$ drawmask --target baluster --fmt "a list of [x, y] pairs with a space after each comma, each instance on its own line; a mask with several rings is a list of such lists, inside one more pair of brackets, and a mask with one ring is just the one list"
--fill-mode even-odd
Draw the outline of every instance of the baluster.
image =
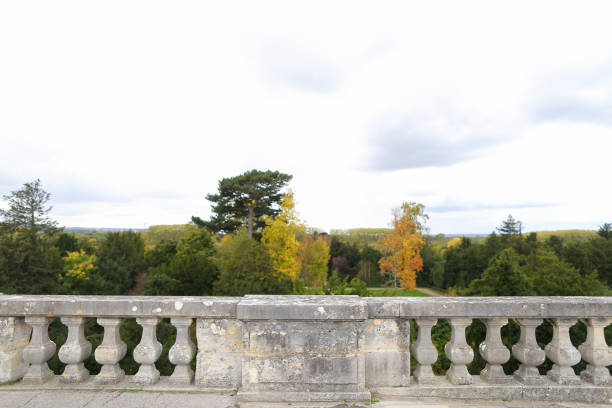
[[431, 365], [437, 361], [438, 357], [438, 352], [431, 340], [431, 328], [437, 323], [437, 319], [416, 318], [415, 321], [418, 326], [418, 336], [416, 341], [412, 344], [411, 349], [414, 356], [418, 363], [417, 367], [414, 372], [414, 377], [418, 384], [426, 384], [435, 381], [435, 376], [433, 373]]
[[488, 318], [482, 320], [487, 328], [485, 341], [479, 345], [480, 354], [487, 363], [485, 368], [480, 372], [480, 377], [489, 383], [493, 383], [497, 384], [510, 382], [511, 377], [505, 374], [501, 365], [507, 362], [510, 357], [510, 352], [503, 343], [501, 337], [501, 327], [508, 323], [508, 318]]
[[466, 327], [472, 323], [472, 319], [468, 318], [451, 318], [450, 321], [452, 332], [450, 342], [445, 345], [445, 352], [452, 364], [447, 373], [447, 377], [450, 382], [455, 385], [464, 385], [471, 384], [473, 380], [467, 369], [466, 365], [472, 361], [474, 354], [472, 348], [466, 343], [465, 331]]
[[574, 384], [580, 384], [580, 379], [574, 372], [572, 366], [580, 362], [581, 358], [580, 353], [573, 345], [570, 340], [569, 331], [570, 327], [577, 323], [576, 319], [557, 319], [551, 319], [553, 326], [553, 339], [545, 348], [546, 356], [555, 363], [552, 368], [547, 374], [547, 377], [556, 383], [565, 385]]
[[149, 317], [145, 318], [137, 318], [136, 322], [143, 327], [142, 337], [140, 342], [133, 351], [134, 360], [141, 365], [138, 371], [131, 381], [141, 384], [154, 384], [160, 379], [160, 372], [155, 368], [155, 363], [160, 356], [162, 351], [162, 344], [156, 340], [156, 327], [161, 319], [156, 317]]
[[24, 321], [32, 327], [32, 336], [29, 344], [25, 348], [23, 352], [23, 358], [25, 362], [31, 364], [23, 378], [23, 384], [41, 384], [47, 381], [53, 377], [53, 373], [48, 366], [47, 361], [54, 355], [56, 348], [56, 344], [48, 338], [48, 325], [52, 322], [53, 318], [42, 316], [27, 316]]
[[171, 348], [169, 352], [169, 361], [176, 366], [173, 373], [168, 380], [174, 384], [190, 384], [193, 378], [194, 373], [189, 365], [195, 354], [195, 346], [189, 337], [188, 330], [192, 323], [192, 318], [172, 318], [171, 323], [176, 327], [177, 331], [175, 344]]
[[102, 365], [101, 372], [95, 377], [95, 383], [102, 384], [116, 384], [122, 380], [125, 375], [123, 369], [120, 369], [119, 362], [125, 355], [127, 351], [127, 345], [121, 340], [119, 328], [124, 318], [97, 318], [97, 323], [104, 327], [104, 335], [102, 344], [95, 349], [95, 358], [98, 363]]
[[546, 357], [545, 351], [541, 349], [536, 340], [535, 330], [544, 321], [541, 319], [523, 318], [521, 319], [515, 319], [520, 325], [521, 330], [520, 339], [512, 348], [512, 353], [516, 359], [522, 363], [519, 368], [514, 374], [515, 378], [525, 384], [533, 385], [540, 384], [544, 381], [537, 367], [545, 361]]
[[612, 349], [606, 343], [604, 332], [605, 327], [612, 323], [612, 319], [606, 318], [591, 318], [581, 320], [586, 324], [587, 330], [587, 337], [585, 342], [578, 347], [583, 359], [589, 363], [584, 371], [581, 372], [580, 376], [583, 380], [591, 383], [595, 385], [607, 385], [612, 383], [611, 377], [607, 366], [612, 364]]
[[61, 317], [62, 323], [68, 326], [68, 337], [66, 342], [60, 349], [58, 355], [60, 360], [67, 365], [60, 379], [61, 382], [68, 383], [77, 383], [85, 381], [89, 376], [89, 371], [85, 368], [83, 361], [91, 354], [92, 345], [84, 338], [84, 327], [87, 319], [83, 317], [72, 316], [70, 317]]

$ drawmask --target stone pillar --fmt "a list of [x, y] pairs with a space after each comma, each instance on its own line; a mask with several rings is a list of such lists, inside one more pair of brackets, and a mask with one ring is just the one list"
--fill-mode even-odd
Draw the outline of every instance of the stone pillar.
[[522, 383], [532, 385], [540, 384], [544, 381], [537, 367], [545, 361], [546, 357], [545, 351], [541, 349], [537, 342], [535, 334], [536, 328], [544, 321], [541, 319], [524, 318], [520, 319], [515, 319], [520, 325], [521, 330], [520, 339], [512, 348], [512, 352], [515, 358], [521, 362], [519, 369], [514, 373], [514, 377]]
[[159, 381], [160, 375], [159, 371], [155, 368], [155, 363], [160, 356], [162, 351], [162, 345], [156, 338], [156, 328], [161, 319], [156, 317], [136, 318], [136, 322], [143, 327], [142, 337], [140, 342], [135, 348], [133, 352], [134, 360], [141, 365], [137, 373], [132, 379], [133, 382], [140, 384], [153, 384]]
[[488, 318], [482, 320], [487, 328], [485, 341], [479, 345], [479, 351], [484, 360], [487, 361], [486, 367], [480, 372], [480, 377], [487, 382], [496, 384], [507, 383], [512, 378], [504, 373], [502, 365], [508, 361], [510, 357], [510, 352], [503, 343], [501, 337], [501, 327], [508, 323], [508, 318]]
[[116, 384], [125, 378], [124, 371], [119, 367], [119, 362], [125, 355], [127, 351], [127, 345], [121, 340], [119, 328], [124, 319], [120, 318], [112, 318], [97, 318], [97, 323], [104, 327], [104, 335], [102, 344], [95, 349], [95, 358], [98, 363], [102, 365], [101, 371], [95, 378], [95, 383], [100, 384]]
[[195, 354], [195, 346], [189, 336], [189, 328], [194, 320], [191, 318], [172, 318], [171, 323], [176, 327], [177, 331], [175, 344], [171, 348], [169, 352], [169, 361], [176, 366], [169, 380], [173, 384], [190, 384], [194, 375], [193, 371], [190, 366], [191, 361]]
[[374, 387], [402, 387], [410, 385], [410, 354], [409, 350], [410, 338], [410, 322], [405, 319], [382, 319], [371, 319], [364, 321], [364, 340], [363, 347], [365, 366], [365, 386], [369, 388]]
[[52, 322], [53, 318], [42, 316], [27, 316], [24, 321], [32, 327], [32, 336], [29, 345], [24, 348], [23, 355], [24, 361], [31, 364], [23, 378], [23, 384], [41, 384], [47, 381], [53, 377], [53, 373], [48, 366], [47, 361], [54, 355], [56, 348], [56, 344], [49, 339], [48, 334], [48, 325]]
[[62, 323], [68, 326], [68, 337], [65, 344], [61, 347], [58, 355], [60, 360], [67, 365], [63, 373], [60, 378], [60, 381], [66, 383], [79, 383], [85, 381], [89, 376], [89, 372], [85, 367], [83, 362], [90, 354], [93, 346], [84, 338], [84, 328], [87, 318], [76, 316], [69, 317], [61, 317]]
[[607, 366], [612, 364], [612, 349], [607, 345], [604, 334], [605, 327], [612, 323], [612, 319], [608, 318], [590, 318], [581, 320], [585, 323], [587, 330], [587, 338], [585, 342], [578, 347], [582, 357], [585, 361], [589, 363], [587, 367], [580, 375], [581, 379], [595, 385], [608, 385], [612, 384], [611, 377]]
[[465, 330], [472, 322], [472, 318], [449, 318], [452, 330], [450, 342], [445, 345], [445, 353], [452, 363], [450, 368], [447, 373], [447, 377], [450, 382], [455, 385], [464, 385], [471, 384], [473, 380], [467, 369], [466, 365], [470, 363], [474, 356], [472, 348], [466, 343]]
[[574, 372], [572, 366], [580, 362], [581, 358], [580, 353], [572, 344], [569, 335], [569, 329], [578, 321], [575, 319], [562, 319], [556, 318], [551, 320], [553, 327], [553, 339], [545, 348], [546, 355], [554, 364], [551, 370], [547, 373], [547, 377], [556, 383], [565, 385], [576, 384], [580, 384], [580, 379]]
[[233, 319], [210, 319], [198, 318], [196, 324], [196, 333], [198, 348], [196, 363], [195, 384], [214, 390], [237, 390], [241, 383], [242, 373], [243, 325], [241, 321]]
[[437, 323], [437, 319], [425, 318], [418, 318], [414, 320], [418, 326], [418, 336], [416, 340], [412, 345], [411, 349], [414, 357], [418, 362], [417, 367], [414, 372], [415, 381], [420, 384], [427, 384], [435, 381], [435, 376], [433, 373], [431, 365], [437, 361], [438, 357], [438, 352], [431, 340], [431, 328]]
[[0, 384], [15, 381], [23, 377], [27, 368], [23, 360], [23, 351], [30, 341], [31, 327], [25, 324], [23, 317], [0, 317]]

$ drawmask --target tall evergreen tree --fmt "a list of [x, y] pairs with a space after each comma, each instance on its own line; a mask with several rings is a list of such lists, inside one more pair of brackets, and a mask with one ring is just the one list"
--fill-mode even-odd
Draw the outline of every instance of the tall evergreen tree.
[[192, 221], [199, 226], [203, 226], [215, 233], [229, 234], [235, 232], [242, 226], [246, 225], [249, 238], [253, 236], [253, 231], [259, 231], [265, 227], [264, 216], [274, 217], [278, 215], [280, 211], [279, 204], [282, 198], [281, 190], [291, 180], [293, 176], [275, 171], [261, 171], [253, 169], [237, 176], [220, 180], [218, 184], [218, 194], [207, 194], [206, 199], [213, 203], [212, 208], [213, 215], [209, 221], [205, 221], [198, 217], [192, 217]]

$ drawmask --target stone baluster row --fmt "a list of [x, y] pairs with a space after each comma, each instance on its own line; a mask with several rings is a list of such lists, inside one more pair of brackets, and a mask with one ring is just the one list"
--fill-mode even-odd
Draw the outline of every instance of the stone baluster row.
[[[535, 330], [544, 320], [533, 318], [521, 318], [516, 320], [520, 325], [521, 330], [520, 339], [512, 348], [512, 354], [522, 364], [514, 374], [515, 379], [525, 384], [534, 385], [544, 383], [544, 377], [539, 374], [538, 366], [544, 362], [547, 357], [554, 363], [552, 369], [548, 371], [546, 378], [555, 383], [565, 385], [580, 384], [580, 380], [598, 385], [612, 384], [611, 378], [607, 366], [612, 364], [612, 349], [605, 342], [604, 329], [612, 322], [612, 318], [582, 319], [587, 328], [587, 339], [577, 350], [570, 341], [569, 328], [577, 323], [577, 319], [550, 318], [553, 329], [553, 338], [543, 351], [536, 341]], [[483, 323], [487, 326], [486, 338], [479, 346], [479, 352], [487, 364], [480, 374], [481, 379], [488, 383], [501, 384], [510, 382], [512, 378], [504, 373], [502, 365], [510, 359], [510, 352], [503, 343], [501, 337], [501, 328], [508, 323], [508, 318], [484, 318]], [[473, 349], [466, 343], [465, 330], [471, 323], [471, 318], [448, 318], [452, 330], [450, 341], [446, 344], [444, 350], [452, 365], [445, 376], [454, 385], [470, 385], [473, 381], [465, 366], [473, 360]], [[412, 354], [418, 363], [414, 373], [415, 382], [425, 384], [436, 381], [431, 365], [437, 361], [438, 353], [431, 340], [431, 330], [438, 320], [429, 318], [418, 318], [414, 320], [419, 327], [417, 339], [411, 346]], [[581, 361], [581, 357], [589, 364], [579, 377], [575, 375], [572, 367]]]
[[[27, 316], [24, 322], [32, 328], [31, 339], [23, 351], [23, 361], [29, 365], [23, 377], [23, 384], [43, 384], [54, 376], [47, 363], [56, 351], [56, 344], [48, 338], [48, 327], [54, 318], [42, 316]], [[60, 361], [66, 364], [65, 370], [60, 377], [60, 383], [81, 383], [89, 379], [89, 373], [84, 364], [84, 360], [91, 354], [92, 346], [84, 337], [84, 328], [88, 318], [78, 316], [61, 317], [61, 322], [68, 327], [68, 337], [58, 354]], [[125, 378], [125, 374], [119, 363], [127, 353], [127, 345], [120, 339], [120, 328], [123, 318], [100, 318], [96, 320], [104, 329], [103, 341], [94, 353], [96, 361], [103, 366], [94, 379], [95, 384], [117, 384]], [[136, 322], [143, 327], [141, 340], [133, 352], [134, 360], [140, 364], [139, 370], [132, 378], [132, 382], [140, 384], [153, 384], [159, 381], [160, 374], [154, 365], [162, 353], [162, 346], [156, 338], [156, 327], [161, 319], [157, 317], [136, 318]], [[172, 318], [171, 322], [177, 329], [176, 341], [170, 350], [169, 357], [171, 363], [175, 364], [175, 369], [169, 380], [172, 384], [190, 384], [193, 379], [193, 371], [190, 366], [191, 361], [195, 355], [196, 347], [190, 339], [188, 330], [192, 323], [193, 318]]]

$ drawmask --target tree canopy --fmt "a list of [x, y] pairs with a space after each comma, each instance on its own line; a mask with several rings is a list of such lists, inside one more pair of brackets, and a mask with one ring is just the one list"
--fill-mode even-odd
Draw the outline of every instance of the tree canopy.
[[198, 217], [192, 217], [192, 221], [199, 226], [203, 226], [215, 233], [231, 234], [235, 232], [242, 226], [247, 226], [248, 236], [252, 237], [254, 231], [259, 231], [265, 227], [265, 221], [264, 216], [275, 217], [280, 213], [279, 204], [282, 197], [281, 189], [287, 185], [293, 176], [275, 171], [261, 171], [253, 169], [240, 175], [220, 180], [218, 184], [218, 192], [214, 194], [207, 194], [206, 199], [213, 203], [212, 208], [213, 215], [209, 221], [205, 221]]

